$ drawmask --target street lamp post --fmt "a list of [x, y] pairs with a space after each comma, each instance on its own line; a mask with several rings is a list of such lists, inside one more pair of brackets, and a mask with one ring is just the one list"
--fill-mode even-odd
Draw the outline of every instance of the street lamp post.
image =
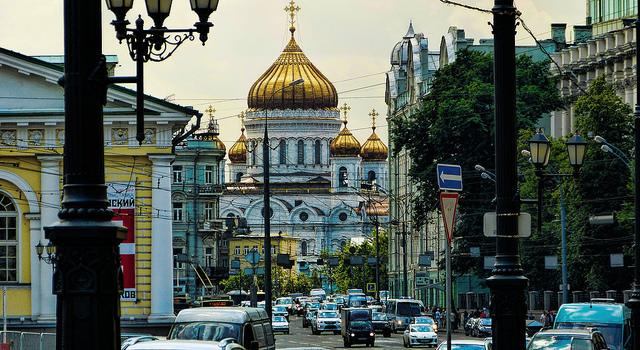
[[263, 151], [263, 179], [264, 203], [263, 208], [264, 230], [264, 244], [265, 273], [264, 277], [265, 299], [265, 309], [270, 319], [272, 315], [272, 309], [271, 300], [272, 296], [271, 265], [271, 238], [270, 234], [271, 224], [270, 189], [270, 151], [268, 131], [268, 109], [269, 104], [277, 93], [300, 84], [304, 83], [304, 79], [298, 79], [273, 92], [265, 105], [264, 131], [262, 153]]
[[[632, 348], [635, 350], [640, 350], [640, 251], [640, 175], [640, 144], [640, 86], [636, 87], [636, 102], [634, 114], [634, 141], [635, 145], [634, 150], [635, 159], [634, 164], [634, 197], [635, 211], [634, 238], [634, 276], [631, 295], [626, 304], [631, 309], [631, 322]], [[640, 62], [640, 10], [637, 11], [636, 30], [636, 62]], [[640, 70], [636, 68], [636, 85], [640, 84]], [[640, 6], [640, 0], [638, 0], [636, 5]]]
[[[134, 78], [120, 78], [108, 77], [105, 58], [102, 52], [101, 0], [64, 0], [64, 75], [59, 81], [64, 88], [65, 113], [64, 180], [62, 207], [58, 215], [60, 221], [44, 229], [46, 238], [56, 247], [53, 292], [57, 296], [56, 317], [56, 349], [83, 349], [112, 350], [120, 347], [120, 311], [121, 275], [118, 245], [125, 237], [127, 229], [112, 221], [114, 213], [109, 210], [105, 182], [103, 116], [103, 106], [106, 102], [108, 83], [140, 83]], [[147, 7], [158, 28], [169, 12], [171, 0], [147, 0]], [[116, 15], [120, 22], [120, 29], [126, 28], [125, 14], [131, 7], [134, 0], [108, 0], [107, 5]], [[146, 52], [141, 43], [126, 35], [126, 30], [121, 30], [118, 36], [120, 40], [127, 39], [130, 50], [138, 57], [143, 57]], [[162, 46], [163, 28], [152, 29], [154, 47]], [[201, 1], [191, 3], [204, 15], [201, 5], [206, 5]], [[137, 106], [138, 117], [143, 113], [142, 102]], [[143, 124], [138, 120], [138, 129], [143, 128]]]
[[493, 320], [492, 325], [493, 343], [495, 349], [506, 349], [523, 350], [525, 345], [524, 339], [526, 314], [525, 291], [528, 281], [523, 275], [518, 249], [518, 217], [520, 213], [520, 202], [518, 193], [516, 160], [517, 150], [516, 108], [515, 41], [517, 9], [514, 7], [513, 0], [496, 0], [492, 11], [494, 16], [493, 27], [494, 39], [495, 111], [495, 157], [497, 206], [496, 211], [497, 230], [496, 247], [496, 258], [492, 276], [486, 280], [491, 292], [490, 314]]

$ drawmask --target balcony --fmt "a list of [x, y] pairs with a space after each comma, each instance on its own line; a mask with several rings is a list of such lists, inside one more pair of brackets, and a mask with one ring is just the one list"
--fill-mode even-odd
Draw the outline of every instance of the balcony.
[[215, 232], [213, 231], [221, 232], [223, 229], [223, 221], [220, 219], [213, 219], [215, 220], [205, 221], [200, 221], [198, 224], [198, 231], [201, 232]]
[[202, 196], [218, 196], [223, 194], [224, 186], [219, 184], [209, 184], [207, 185], [199, 185], [198, 188], [198, 194]]

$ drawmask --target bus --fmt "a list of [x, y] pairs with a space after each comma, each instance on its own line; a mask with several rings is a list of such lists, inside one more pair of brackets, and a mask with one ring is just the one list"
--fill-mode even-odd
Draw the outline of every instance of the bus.
[[589, 303], [577, 303], [563, 304], [558, 310], [553, 327], [555, 329], [571, 329], [594, 328], [603, 334], [610, 350], [624, 350], [631, 349], [630, 328], [630, 310], [623, 304], [608, 302], [591, 302]]
[[411, 322], [413, 318], [420, 316], [424, 307], [423, 303], [421, 301], [413, 299], [388, 299], [384, 311], [392, 322], [391, 327], [393, 332], [395, 333], [399, 330], [405, 330]]

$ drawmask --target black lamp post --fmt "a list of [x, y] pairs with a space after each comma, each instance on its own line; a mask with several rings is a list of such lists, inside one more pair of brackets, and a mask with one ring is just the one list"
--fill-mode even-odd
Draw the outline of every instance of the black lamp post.
[[[109, 210], [105, 182], [103, 112], [109, 83], [138, 83], [138, 131], [137, 140], [144, 140], [142, 77], [108, 78], [105, 58], [102, 52], [101, 0], [64, 0], [64, 42], [65, 52], [64, 75], [59, 81], [64, 87], [65, 111], [64, 180], [62, 208], [58, 215], [60, 221], [44, 229], [46, 238], [55, 246], [55, 266], [53, 278], [53, 292], [57, 297], [56, 320], [56, 349], [72, 350], [79, 349], [111, 350], [120, 348], [120, 317], [121, 271], [118, 244], [126, 237], [126, 229], [112, 221], [114, 213]], [[174, 31], [161, 28], [142, 29], [141, 19], [135, 30], [126, 29], [127, 22], [124, 17], [133, 4], [133, 0], [108, 0], [107, 5], [116, 15], [115, 25], [118, 39], [127, 41], [130, 52], [137, 62], [139, 70], [145, 60], [160, 60], [169, 56], [184, 39], [178, 39], [172, 44], [163, 34]], [[166, 17], [171, 0], [149, 1], [146, 6], [158, 27]], [[202, 14], [206, 2], [213, 11], [218, 2], [191, 1]], [[194, 30], [187, 30], [186, 38], [191, 39]], [[195, 29], [203, 36], [205, 29], [201, 26]]]
[[[37, 245], [35, 246], [38, 259], [44, 261], [45, 263], [53, 265], [55, 269], [56, 257], [56, 248], [51, 241], [45, 246], [39, 241]], [[43, 255], [45, 251], [46, 249], [46, 255]]]
[[[634, 114], [634, 140], [635, 144], [634, 151], [635, 155], [634, 168], [634, 197], [635, 211], [634, 238], [634, 276], [631, 295], [626, 304], [631, 310], [631, 320], [632, 350], [640, 350], [640, 251], [640, 175], [640, 138], [640, 86], [636, 87], [636, 102]], [[637, 19], [635, 23], [636, 31], [635, 41], [636, 47], [636, 62], [640, 62], [640, 10], [637, 10]], [[640, 84], [640, 70], [636, 69], [636, 84]], [[640, 0], [635, 3], [640, 7]]]

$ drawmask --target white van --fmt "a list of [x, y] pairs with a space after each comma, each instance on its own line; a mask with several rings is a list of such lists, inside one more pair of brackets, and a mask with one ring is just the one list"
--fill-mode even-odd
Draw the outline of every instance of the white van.
[[169, 332], [168, 339], [207, 341], [214, 341], [218, 342], [230, 338], [234, 339], [248, 350], [271, 350], [276, 348], [270, 320], [265, 310], [258, 308], [232, 307], [202, 307], [182, 310], [177, 316]]
[[310, 292], [310, 297], [314, 297], [318, 298], [321, 302], [325, 300], [326, 298], [326, 293], [323, 289], [319, 288], [315, 289], [312, 289]]

